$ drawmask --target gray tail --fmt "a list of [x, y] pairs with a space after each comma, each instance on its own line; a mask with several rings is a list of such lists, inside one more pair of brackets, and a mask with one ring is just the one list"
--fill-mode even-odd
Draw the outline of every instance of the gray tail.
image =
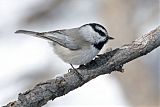
[[35, 36], [40, 33], [32, 31], [22, 30], [18, 30], [14, 33], [21, 34], [25, 34], [33, 36]]
[[22, 30], [18, 30], [14, 33], [19, 34], [23, 34], [30, 35], [35, 37], [44, 38], [42, 39], [47, 39], [43, 33], [36, 32], [32, 31]]
[[19, 34], [24, 34], [29, 35], [40, 38], [45, 39], [51, 41], [56, 41], [52, 38], [47, 36], [46, 37], [44, 33], [35, 32], [33, 31], [22, 30], [18, 30], [14, 33]]

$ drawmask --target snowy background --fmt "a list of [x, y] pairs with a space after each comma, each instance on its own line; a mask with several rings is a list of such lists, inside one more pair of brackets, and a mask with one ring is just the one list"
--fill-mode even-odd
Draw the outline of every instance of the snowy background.
[[[7, 104], [10, 101], [16, 100], [20, 92], [24, 92], [28, 89], [32, 88], [38, 83], [53, 78], [54, 76], [66, 73], [70, 66], [69, 64], [65, 63], [55, 55], [50, 46], [45, 40], [24, 35], [18, 35], [13, 33], [17, 30], [24, 29], [38, 31], [47, 31], [68, 28], [78, 27], [84, 24], [94, 22], [99, 23], [105, 26], [111, 36], [115, 38], [114, 41], [109, 42], [103, 49], [102, 54], [106, 48], [115, 48], [121, 46], [125, 43], [129, 43], [136, 39], [137, 37], [142, 35], [153, 29], [160, 24], [160, 20], [159, 0], [20, 0], [0, 0], [0, 72], [0, 106]], [[72, 107], [78, 106], [79, 107], [89, 106], [96, 107], [107, 107], [105, 106], [114, 107], [158, 107], [159, 100], [159, 95], [160, 86], [159, 88], [160, 56], [160, 47], [146, 56], [135, 60], [129, 63], [124, 66], [125, 71], [123, 74], [116, 72], [111, 73], [113, 74], [100, 76], [77, 89], [62, 97], [56, 99], [47, 103], [46, 107], [63, 107], [67, 106]]]

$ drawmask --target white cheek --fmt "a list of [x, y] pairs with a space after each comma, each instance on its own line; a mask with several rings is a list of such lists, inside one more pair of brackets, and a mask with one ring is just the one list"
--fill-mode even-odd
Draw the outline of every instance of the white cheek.
[[94, 36], [95, 43], [99, 43], [100, 42], [105, 41], [106, 37], [104, 37], [100, 36], [97, 32], [96, 34], [98, 35]]

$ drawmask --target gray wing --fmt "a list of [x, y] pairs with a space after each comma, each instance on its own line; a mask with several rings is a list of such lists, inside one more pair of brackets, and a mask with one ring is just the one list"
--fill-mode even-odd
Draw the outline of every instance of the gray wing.
[[73, 39], [71, 35], [70, 37], [70, 33], [72, 33], [67, 31], [69, 30], [65, 31], [67, 30], [59, 30], [55, 31], [45, 32], [40, 33], [31, 31], [21, 30], [19, 30], [14, 33], [21, 33], [26, 34], [37, 37], [42, 38], [48, 40], [52, 42], [55, 42], [62, 46], [72, 50], [76, 50], [81, 48], [80, 47], [76, 42], [76, 40], [74, 40], [74, 37]]

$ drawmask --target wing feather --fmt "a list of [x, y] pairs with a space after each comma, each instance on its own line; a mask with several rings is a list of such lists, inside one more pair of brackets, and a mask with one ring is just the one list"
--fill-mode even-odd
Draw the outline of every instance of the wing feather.
[[23, 30], [19, 30], [14, 33], [18, 33], [30, 35], [36, 37], [42, 38], [48, 40], [52, 42], [55, 42], [62, 46], [72, 50], [75, 50], [80, 49], [80, 46], [77, 44], [76, 43], [74, 39], [75, 38], [73, 38], [66, 33], [65, 30], [59, 30], [55, 31], [45, 32], [40, 33], [31, 31]]

